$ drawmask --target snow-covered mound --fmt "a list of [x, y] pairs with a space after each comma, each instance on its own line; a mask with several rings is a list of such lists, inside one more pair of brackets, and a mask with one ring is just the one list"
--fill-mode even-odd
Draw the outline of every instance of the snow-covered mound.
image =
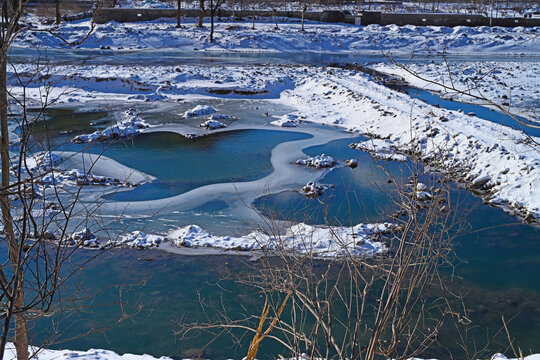
[[325, 191], [331, 187], [332, 186], [321, 184], [319, 184], [312, 181], [310, 181], [300, 189], [300, 192], [310, 198], [315, 198], [322, 195]]
[[197, 105], [192, 109], [185, 112], [182, 116], [182, 117], [186, 118], [195, 117], [212, 114], [216, 112], [217, 110], [211, 106], [207, 105]]
[[57, 170], [53, 171], [37, 180], [37, 182], [45, 186], [49, 186], [61, 184], [78, 185], [78, 186], [89, 185], [103, 185], [126, 186], [136, 186], [136, 183], [124, 182], [116, 178], [97, 175], [77, 169], [65, 170], [67, 171]]
[[296, 164], [302, 166], [306, 166], [316, 168], [318, 169], [323, 168], [328, 168], [333, 167], [336, 163], [335, 159], [332, 157], [323, 153], [323, 154], [315, 156], [316, 157], [310, 157], [306, 159], [300, 159], [296, 161]]
[[69, 245], [77, 245], [87, 247], [98, 247], [97, 237], [85, 226], [81, 231], [78, 231], [71, 234], [67, 239]]
[[227, 127], [227, 125], [219, 121], [215, 120], [208, 120], [198, 126], [201, 127], [202, 127], [208, 130], [213, 130]]
[[415, 190], [414, 192], [417, 200], [422, 201], [428, 201], [432, 199], [432, 195], [431, 194], [428, 190], [428, 186], [423, 183], [419, 182], [416, 185]]
[[[42, 152], [26, 159], [26, 166], [21, 167], [21, 172], [24, 178], [32, 174], [34, 185], [34, 190], [28, 188], [28, 195], [35, 195], [40, 194], [48, 188], [55, 186], [61, 187], [68, 186], [110, 186], [133, 187], [152, 179], [141, 177], [139, 173], [134, 173], [132, 169], [126, 168], [110, 159], [100, 156], [85, 155], [82, 153], [61, 153], [66, 155], [65, 158], [54, 153], [50, 152]], [[69, 167], [82, 167], [87, 166], [97, 172], [110, 175], [98, 175], [89, 171]], [[18, 172], [18, 166], [13, 166], [11, 170], [14, 174]], [[30, 189], [34, 193], [30, 194]], [[131, 178], [136, 181], [130, 181]]]
[[[43, 152], [27, 159], [27, 165], [23, 169], [28, 169], [35, 179], [35, 183], [45, 187], [56, 185], [104, 185], [127, 186], [136, 186], [137, 184], [126, 181], [122, 181], [117, 178], [97, 175], [77, 169], [61, 169], [60, 166], [65, 160], [60, 156], [50, 152]], [[17, 171], [17, 168], [12, 168], [13, 173]]]
[[[39, 173], [43, 173], [51, 170], [63, 162], [63, 158], [49, 151], [45, 151], [32, 156], [25, 159], [25, 163], [23, 165], [20, 169], [21, 173], [25, 173], [27, 170], [34, 174]], [[19, 169], [18, 166], [14, 166], [10, 169], [13, 173], [17, 173]]]
[[358, 165], [358, 160], [356, 159], [350, 159], [345, 161], [346, 165], [350, 167], [351, 168], [356, 168]]
[[276, 237], [257, 231], [241, 237], [211, 235], [197, 225], [191, 225], [174, 231], [168, 236], [177, 246], [192, 247], [207, 247], [245, 251], [266, 249], [270, 250], [285, 249], [303, 254], [307, 253], [323, 257], [331, 257], [347, 255], [364, 256], [372, 256], [385, 252], [388, 248], [381, 242], [377, 241], [376, 236], [396, 230], [396, 225], [388, 223], [374, 224], [359, 224], [352, 228], [344, 227], [317, 227], [300, 223], [289, 228], [284, 235]]
[[124, 137], [129, 137], [137, 135], [145, 128], [150, 127], [146, 122], [137, 116], [130, 110], [123, 113], [126, 119], [110, 126], [103, 130], [99, 130], [89, 134], [83, 134], [77, 136], [71, 141], [75, 143], [85, 143], [99, 141], [113, 140]]
[[157, 235], [147, 234], [141, 231], [135, 231], [127, 235], [123, 236], [117, 241], [110, 241], [108, 245], [121, 245], [133, 248], [137, 248], [141, 249], [145, 248], [156, 247], [160, 245], [165, 239], [164, 237]]
[[283, 127], [297, 127], [300, 123], [304, 122], [304, 119], [298, 114], [293, 113], [289, 113], [280, 117], [279, 119], [271, 122], [272, 125]]

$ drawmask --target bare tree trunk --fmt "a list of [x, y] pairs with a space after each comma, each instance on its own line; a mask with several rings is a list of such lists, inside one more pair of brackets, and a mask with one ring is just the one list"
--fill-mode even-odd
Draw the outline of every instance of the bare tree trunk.
[[9, 190], [10, 180], [9, 132], [8, 130], [7, 111], [8, 107], [7, 96], [7, 54], [2, 43], [2, 53], [0, 61], [0, 132], [1, 136], [0, 143], [1, 177], [0, 203], [4, 228], [4, 233], [8, 241], [9, 255], [16, 281], [12, 284], [12, 290], [11, 299], [15, 313], [15, 337], [14, 342], [18, 360], [25, 360], [29, 359], [26, 320], [22, 311], [24, 304], [24, 279], [21, 266], [22, 246], [18, 245], [13, 226], [13, 221], [10, 210]]
[[205, 13], [204, 0], [199, 0], [199, 16], [198, 20], [197, 27], [202, 28], [203, 26], [203, 22]]
[[181, 19], [182, 11], [181, 4], [181, 0], [177, 0], [177, 23], [176, 27], [179, 28], [181, 27]]
[[[6, 32], [3, 32], [0, 41], [0, 148], [1, 174], [0, 204], [4, 229], [4, 234], [7, 240], [8, 246], [8, 254], [11, 264], [13, 272], [13, 281], [11, 286], [7, 285], [7, 290], [11, 293], [6, 296], [14, 313], [15, 325], [15, 334], [14, 343], [17, 355], [17, 359], [26, 360], [29, 358], [28, 346], [28, 336], [25, 316], [23, 311], [24, 305], [24, 279], [22, 265], [22, 254], [23, 242], [19, 246], [14, 230], [9, 197], [10, 191], [10, 166], [8, 121], [7, 58], [8, 43], [10, 35], [9, 22], [9, 17], [16, 11], [15, 16], [19, 16], [18, 11], [21, 4], [17, 3], [13, 4], [11, 8], [2, 1], [2, 19], [6, 26]], [[4, 275], [2, 271], [2, 280], [5, 280]]]
[[304, 3], [302, 10], [302, 14], [301, 27], [301, 31], [305, 31], [304, 27], [305, 15], [307, 8], [307, 7]]
[[[28, 337], [27, 326], [25, 316], [23, 312], [15, 314], [15, 338], [14, 342], [16, 350], [18, 360], [29, 360], [28, 341]], [[15, 305], [15, 309], [22, 308], [24, 301], [24, 289], [20, 288]]]
[[490, 16], [489, 25], [491, 28], [493, 25], [493, 16], [494, 4], [494, 0], [491, 0]]
[[213, 36], [214, 34], [214, 17], [215, 11], [214, 7], [213, 0], [210, 0], [211, 24], [210, 38], [210, 42], [213, 42], [214, 40]]
[[279, 29], [277, 21], [277, 11], [274, 7], [273, 11], [273, 15], [275, 23], [275, 28], [273, 29], [277, 30]]
[[252, 11], [253, 11], [252, 16], [252, 28], [250, 29], [255, 30], [255, 10], [253, 6]]
[[56, 18], [56, 23], [57, 25], [61, 23], [60, 5], [60, 0], [56, 0]]

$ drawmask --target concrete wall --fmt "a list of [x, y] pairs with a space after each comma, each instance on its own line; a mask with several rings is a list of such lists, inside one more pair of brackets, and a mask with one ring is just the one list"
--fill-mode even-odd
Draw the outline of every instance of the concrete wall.
[[364, 12], [361, 17], [360, 22], [363, 25], [373, 24], [388, 25], [393, 24], [401, 26], [404, 25], [430, 26], [447, 26], [451, 27], [458, 26], [497, 26], [508, 27], [525, 26], [529, 27], [534, 26], [540, 26], [540, 19], [510, 18], [495, 18], [490, 21], [490, 18], [480, 15], [443, 14], [415, 14], [393, 13], [369, 12]]
[[[83, 7], [92, 8], [95, 3], [95, 0], [60, 0], [60, 4], [61, 6], [70, 5], [75, 5], [81, 7]], [[24, 6], [55, 6], [55, 0], [29, 0], [29, 2]]]
[[498, 19], [494, 18], [492, 22], [492, 26], [510, 27], [523, 26], [527, 27], [540, 26], [540, 18], [500, 18]]
[[[439, 14], [407, 14], [397, 13], [363, 12], [361, 16], [346, 15], [333, 11], [325, 11], [321, 12], [306, 12], [305, 17], [308, 20], [331, 22], [342, 22], [365, 25], [374, 24], [386, 25], [393, 24], [400, 25], [435, 26], [490, 26], [490, 18], [479, 15]], [[102, 8], [96, 16], [96, 23], [104, 23], [110, 21], [126, 22], [147, 21], [162, 18], [176, 18], [176, 9], [136, 9]], [[492, 20], [492, 26], [514, 27], [519, 26], [540, 26], [540, 19], [528, 18], [501, 18]], [[255, 11], [247, 10], [242, 12], [238, 11], [234, 12], [235, 16], [250, 17], [254, 15], [260, 17], [273, 17], [272, 11]], [[302, 15], [301, 11], [277, 11], [276, 16], [300, 19]], [[200, 12], [196, 9], [184, 9], [181, 15], [185, 17], [197, 17]], [[219, 10], [216, 16], [221, 17], [230, 17], [234, 14], [231, 10]], [[206, 16], [210, 15], [208, 10]]]
[[[104, 23], [109, 21], [126, 22], [146, 21], [153, 20], [160, 18], [175, 18], [177, 13], [175, 9], [133, 9], [111, 8], [103, 8], [97, 13], [95, 21], [98, 23]], [[254, 15], [260, 17], [273, 17], [272, 11], [255, 11], [247, 10], [245, 11], [235, 11], [234, 15], [249, 18]], [[301, 11], [277, 11], [276, 16], [281, 17], [296, 18], [301, 19], [302, 15]], [[199, 14], [199, 9], [182, 9], [182, 17], [197, 17]], [[306, 20], [310, 20], [321, 21], [321, 13], [315, 12], [306, 12], [305, 16]], [[220, 10], [215, 14], [219, 17], [232, 17], [233, 10]], [[206, 11], [205, 15], [210, 17], [210, 12]]]
[[[147, 21], [165, 17], [176, 17], [176, 11], [167, 9], [133, 9], [111, 8], [102, 8], [97, 13], [95, 17], [96, 23], [105, 23], [110, 21], [125, 22]], [[185, 16], [195, 16], [188, 14], [187, 10], [183, 12]]]
[[476, 26], [489, 25], [483, 22], [484, 17], [479, 15], [455, 16], [443, 16], [435, 14], [391, 14], [383, 13], [381, 16], [381, 20], [380, 25], [387, 25], [391, 24], [402, 25], [423, 25], [446, 26], [450, 26], [450, 27], [463, 25], [466, 26]]

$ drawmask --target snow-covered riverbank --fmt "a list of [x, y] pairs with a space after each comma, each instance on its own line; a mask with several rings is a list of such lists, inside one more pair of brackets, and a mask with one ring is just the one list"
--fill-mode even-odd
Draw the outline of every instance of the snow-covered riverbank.
[[[164, 356], [159, 357], [154, 357], [150, 355], [138, 355], [126, 353], [121, 355], [109, 350], [97, 349], [91, 349], [87, 351], [63, 350], [56, 350], [42, 349], [32, 358], [38, 360], [69, 360], [73, 359], [84, 360], [162, 360], [172, 360], [172, 358]], [[16, 359], [15, 349], [13, 343], [8, 343], [6, 346], [6, 359], [11, 360]], [[491, 360], [517, 360], [519, 359], [509, 358], [501, 354], [496, 354], [491, 357]], [[540, 360], [540, 354], [524, 356], [524, 360]], [[29, 347], [31, 351], [30, 350], [31, 355], [39, 349]], [[413, 360], [421, 360], [419, 359], [410, 359]], [[309, 359], [306, 355], [306, 360]], [[301, 360], [305, 358], [300, 358]]]
[[[374, 25], [363, 26], [310, 22], [306, 23], [306, 31], [301, 31], [301, 25], [297, 22], [281, 22], [277, 30], [271, 20], [257, 23], [255, 31], [251, 29], [251, 22], [217, 22], [213, 43], [209, 39], [209, 26], [203, 29], [194, 27], [195, 19], [185, 19], [183, 28], [176, 28], [176, 19], [160, 19], [155, 21], [132, 23], [120, 23], [112, 22], [96, 26], [95, 30], [81, 46], [83, 48], [123, 50], [145, 49], [206, 50], [260, 51], [281, 52], [352, 52], [373, 53], [390, 52], [395, 54], [434, 53], [444, 52], [454, 54], [540, 54], [540, 45], [539, 28], [442, 27], [399, 26], [391, 25], [386, 26]], [[67, 47], [63, 41], [47, 32], [23, 31], [14, 45], [25, 47]], [[69, 41], [75, 41], [83, 38], [90, 27], [90, 20], [63, 24], [55, 33]], [[28, 23], [37, 28], [42, 28], [36, 18], [29, 18]]]

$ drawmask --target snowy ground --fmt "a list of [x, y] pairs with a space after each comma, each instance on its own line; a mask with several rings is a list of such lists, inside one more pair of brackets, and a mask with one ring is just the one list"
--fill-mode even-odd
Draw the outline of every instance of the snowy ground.
[[[216, 66], [194, 65], [170, 66], [123, 66], [101, 65], [76, 66], [72, 65], [52, 66], [46, 69], [38, 68], [32, 64], [17, 64], [17, 72], [24, 78], [29, 78], [37, 72], [50, 74], [43, 83], [40, 78], [34, 78], [27, 90], [27, 95], [37, 101], [41, 95], [39, 85], [49, 85], [51, 90], [50, 98], [58, 99], [59, 103], [82, 103], [99, 99], [106, 99], [110, 101], [130, 101], [134, 103], [141, 101], [166, 101], [184, 99], [188, 96], [212, 96], [215, 89], [231, 91], [231, 94], [219, 95], [225, 97], [239, 97], [236, 93], [244, 91], [256, 94], [250, 97], [278, 98], [283, 90], [294, 88], [294, 78], [301, 72], [287, 67], [272, 67], [264, 65], [242, 66]], [[22, 94], [23, 88], [13, 87], [12, 92]]]
[[[38, 360], [69, 360], [73, 359], [84, 360], [163, 360], [172, 360], [171, 358], [164, 356], [158, 358], [148, 355], [142, 355], [126, 354], [120, 355], [114, 352], [107, 350], [95, 349], [91, 349], [87, 351], [59, 350], [51, 350], [45, 349], [40, 351], [32, 358]], [[11, 342], [6, 345], [6, 351], [5, 355], [8, 360], [12, 360], [16, 359], [14, 346]], [[490, 360], [516, 360], [518, 359], [508, 358], [501, 354], [495, 354]], [[535, 354], [533, 355], [525, 356], [523, 360], [540, 360], [540, 354]], [[37, 350], [30, 347], [32, 355]], [[413, 360], [421, 360], [419, 359], [410, 359]]]
[[[32, 358], [38, 360], [69, 360], [73, 359], [84, 360], [152, 360], [156, 359], [165, 360], [172, 360], [170, 357], [164, 357], [156, 358], [149, 355], [142, 355], [126, 354], [120, 355], [112, 351], [99, 349], [91, 349], [87, 351], [59, 350], [50, 350], [46, 349], [40, 350], [30, 347], [30, 354], [38, 353]], [[16, 357], [15, 349], [13, 343], [7, 343], [5, 353], [5, 358], [9, 360], [14, 360]]]
[[[256, 24], [256, 30], [251, 30], [251, 22], [217, 22], [215, 30], [215, 42], [209, 42], [209, 25], [202, 29], [194, 27], [195, 19], [185, 19], [183, 28], [177, 29], [175, 19], [160, 19], [155, 21], [135, 23], [120, 23], [112, 22], [96, 26], [95, 30], [80, 47], [85, 48], [95, 48], [106, 47], [115, 50], [146, 49], [207, 50], [261, 51], [284, 52], [352, 52], [373, 53], [390, 52], [396, 54], [440, 53], [444, 51], [451, 54], [510, 54], [514, 55], [533, 54], [540, 54], [540, 28], [458, 27], [383, 26], [377, 25], [363, 26], [309, 22], [306, 26], [306, 31], [302, 32], [299, 22], [282, 22], [277, 30], [271, 20]], [[13, 45], [23, 47], [68, 47], [59, 38], [45, 31], [37, 32], [23, 31]], [[73, 42], [83, 38], [90, 26], [90, 20], [63, 24], [55, 33], [69, 42]], [[42, 28], [34, 17], [27, 20], [33, 26]]]

